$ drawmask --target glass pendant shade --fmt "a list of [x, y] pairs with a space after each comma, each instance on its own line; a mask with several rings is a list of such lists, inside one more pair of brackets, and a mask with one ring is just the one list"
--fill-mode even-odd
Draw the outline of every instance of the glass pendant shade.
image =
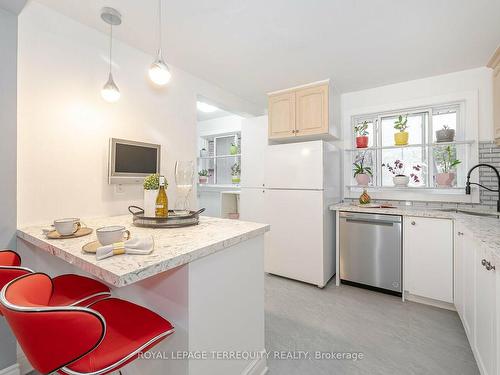
[[108, 102], [117, 102], [120, 98], [121, 95], [119, 90], [113, 79], [112, 75], [110, 72], [108, 80], [101, 90], [101, 94], [102, 98]]
[[158, 59], [153, 62], [150, 67], [149, 72], [149, 76], [152, 82], [158, 85], [164, 85], [168, 83], [171, 78], [171, 74], [169, 69], [167, 65], [163, 60], [160, 52], [158, 55]]

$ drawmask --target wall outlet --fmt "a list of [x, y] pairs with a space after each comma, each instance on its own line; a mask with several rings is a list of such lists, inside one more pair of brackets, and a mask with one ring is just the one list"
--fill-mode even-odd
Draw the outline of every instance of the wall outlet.
[[124, 194], [124, 188], [122, 184], [116, 184], [115, 187], [115, 194]]

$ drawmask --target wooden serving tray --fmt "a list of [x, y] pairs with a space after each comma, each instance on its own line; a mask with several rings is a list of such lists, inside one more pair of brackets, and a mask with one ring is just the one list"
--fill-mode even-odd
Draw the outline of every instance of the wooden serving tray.
[[78, 229], [78, 231], [70, 235], [63, 235], [59, 234], [55, 229], [51, 231], [46, 235], [48, 239], [68, 239], [82, 237], [91, 234], [93, 231], [93, 229], [85, 227]]

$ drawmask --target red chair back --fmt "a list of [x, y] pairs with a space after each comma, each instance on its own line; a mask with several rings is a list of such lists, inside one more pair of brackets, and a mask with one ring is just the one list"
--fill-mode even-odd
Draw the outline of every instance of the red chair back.
[[15, 252], [11, 250], [0, 250], [0, 266], [6, 266], [17, 267], [21, 265], [21, 259], [19, 255]]
[[[15, 252], [11, 250], [0, 250], [0, 290], [9, 282], [20, 276], [27, 274], [33, 272], [26, 268], [21, 267], [21, 259], [19, 255]], [[0, 317], [2, 314], [0, 311]]]
[[0, 294], [0, 309], [10, 326], [28, 360], [35, 369], [43, 374], [47, 374], [57, 370], [80, 358], [96, 348], [103, 339], [105, 331], [105, 320], [97, 311], [81, 307], [47, 307], [53, 290], [52, 281], [48, 275], [40, 273], [32, 273], [20, 277], [8, 283], [2, 290]]

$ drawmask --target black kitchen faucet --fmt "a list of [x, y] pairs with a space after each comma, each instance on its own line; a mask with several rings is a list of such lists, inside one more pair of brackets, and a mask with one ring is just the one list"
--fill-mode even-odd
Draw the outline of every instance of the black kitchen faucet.
[[[497, 168], [489, 164], [488, 164], [481, 163], [476, 165], [470, 169], [467, 175], [466, 190], [466, 194], [470, 195], [471, 191], [471, 185], [476, 185], [490, 191], [499, 193], [499, 196], [497, 202], [497, 212], [500, 212], [500, 174]], [[496, 190], [491, 189], [485, 186], [478, 183], [470, 182], [470, 175], [472, 171], [479, 167], [488, 167], [494, 170], [496, 174], [497, 177], [498, 189]]]

